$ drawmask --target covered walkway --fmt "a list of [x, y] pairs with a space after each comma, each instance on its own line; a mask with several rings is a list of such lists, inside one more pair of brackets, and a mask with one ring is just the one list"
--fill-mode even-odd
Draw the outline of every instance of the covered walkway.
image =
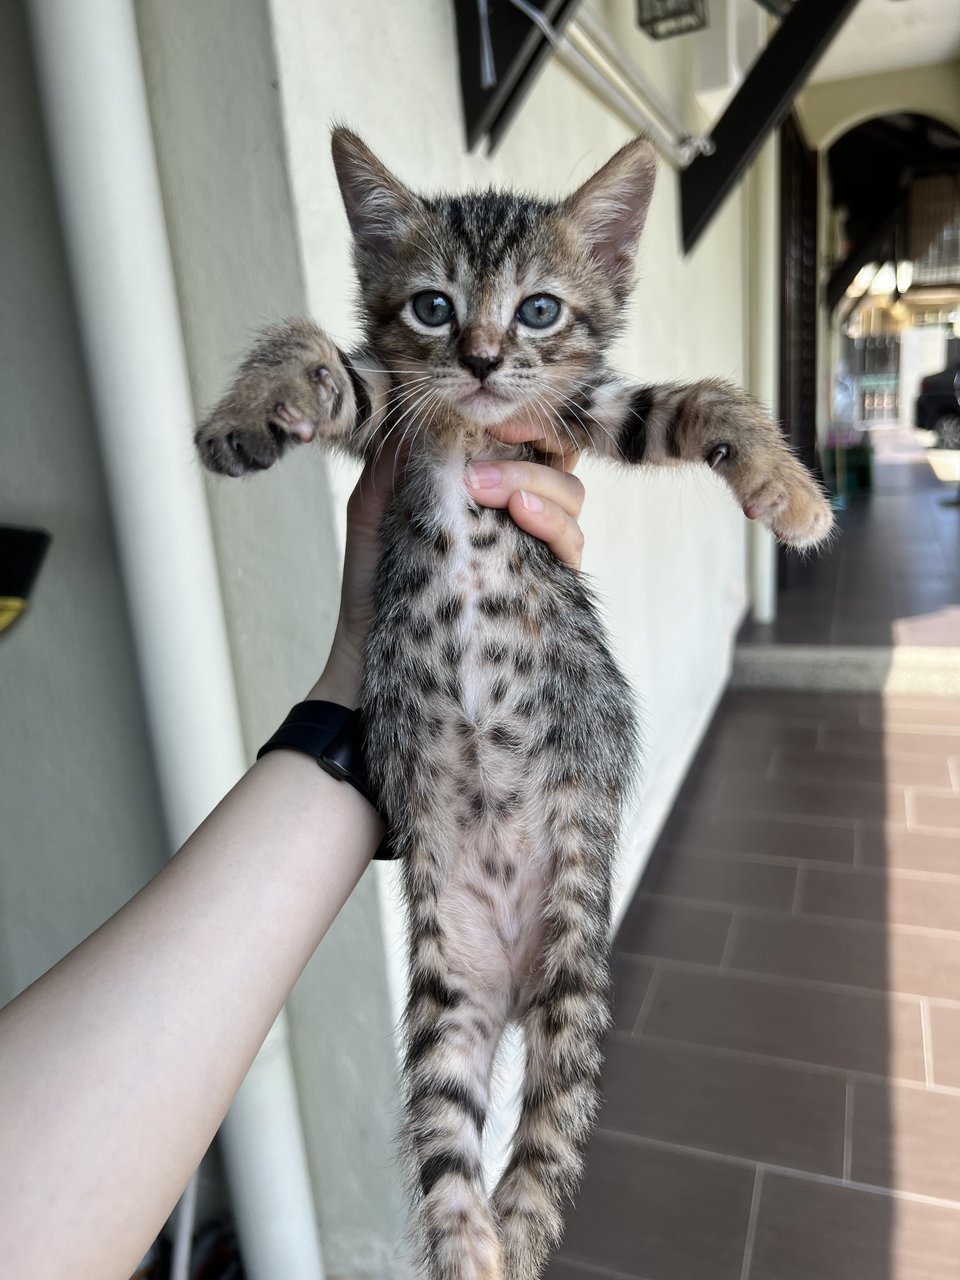
[[955, 501], [960, 477], [960, 453], [925, 448], [922, 434], [890, 427], [873, 431], [874, 492], [849, 498], [846, 509], [838, 513], [838, 538], [825, 555], [785, 564], [775, 624], [747, 623], [739, 639], [743, 645], [788, 644], [960, 646], [960, 511]]

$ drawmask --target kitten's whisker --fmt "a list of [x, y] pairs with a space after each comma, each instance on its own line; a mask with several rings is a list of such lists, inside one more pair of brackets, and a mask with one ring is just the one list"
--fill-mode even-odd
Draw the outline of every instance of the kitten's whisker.
[[436, 264], [444, 275], [449, 259], [449, 249], [442, 246], [437, 231], [427, 222], [423, 222], [408, 229], [413, 235], [421, 250], [432, 258], [436, 254]]
[[[582, 447], [581, 443], [577, 441], [572, 431], [556, 408], [547, 401], [544, 406], [552, 417], [562, 426], [566, 433], [574, 450], [579, 451]], [[554, 434], [557, 440], [558, 449], [562, 451], [558, 434], [554, 427]], [[583, 426], [582, 421], [579, 425]]]
[[[374, 456], [376, 462], [380, 459], [390, 435], [400, 426], [404, 426], [394, 463], [394, 469], [393, 482], [396, 483], [396, 458], [402, 450], [404, 444], [411, 419], [416, 415], [420, 406], [431, 396], [437, 394], [431, 387], [425, 389], [421, 388], [407, 396], [404, 400], [413, 402], [408, 403], [395, 422], [380, 440]], [[393, 411], [395, 412], [402, 407], [398, 404]]]
[[[396, 482], [396, 470], [397, 462], [405, 447], [412, 431], [413, 437], [411, 444], [411, 449], [416, 441], [417, 434], [421, 427], [421, 405], [426, 403], [427, 411], [431, 409], [431, 397], [436, 397], [439, 401], [439, 393], [432, 389], [428, 389], [414, 407], [409, 416], [403, 431], [394, 459], [394, 471], [393, 482], [395, 488]], [[433, 409], [435, 414], [436, 407], [434, 404]]]
[[[379, 457], [389, 437], [403, 419], [406, 408], [411, 400], [423, 393], [424, 389], [421, 385], [409, 391], [399, 400], [392, 403], [379, 422], [376, 429], [376, 433], [383, 433], [380, 440], [377, 455]], [[391, 418], [396, 418], [393, 423], [384, 433], [384, 429]]]
[[436, 251], [440, 265], [445, 267], [449, 260], [450, 253], [449, 246], [444, 246], [437, 228], [430, 221], [424, 221], [414, 228], [421, 236], [425, 234], [427, 243]]
[[411, 399], [424, 389], [424, 384], [432, 382], [432, 378], [428, 376], [417, 380], [410, 384], [406, 384], [403, 388], [393, 392], [387, 397], [386, 405], [379, 426], [379, 430]]
[[558, 390], [554, 390], [554, 394], [567, 404], [570, 409], [578, 419], [585, 430], [587, 430], [582, 421], [581, 414], [585, 415], [610, 441], [617, 455], [622, 456], [622, 449], [619, 441], [609, 427], [584, 406], [578, 404], [569, 396]]
[[548, 407], [544, 401], [534, 392], [530, 394], [534, 396], [536, 403], [531, 405], [536, 415], [538, 421], [545, 435], [547, 434], [547, 429], [549, 425], [549, 416], [545, 419], [544, 415], [541, 411], [549, 412]]

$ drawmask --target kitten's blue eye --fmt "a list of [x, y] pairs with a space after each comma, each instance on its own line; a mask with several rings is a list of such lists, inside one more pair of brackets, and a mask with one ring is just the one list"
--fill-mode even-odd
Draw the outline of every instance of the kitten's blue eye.
[[452, 301], [444, 294], [433, 291], [425, 291], [413, 296], [411, 305], [415, 315], [423, 324], [433, 327], [438, 327], [449, 322], [454, 317], [454, 307]]
[[558, 299], [550, 295], [535, 295], [524, 300], [519, 306], [516, 314], [519, 321], [526, 326], [532, 328], [546, 328], [555, 322], [559, 316], [561, 309], [561, 304]]

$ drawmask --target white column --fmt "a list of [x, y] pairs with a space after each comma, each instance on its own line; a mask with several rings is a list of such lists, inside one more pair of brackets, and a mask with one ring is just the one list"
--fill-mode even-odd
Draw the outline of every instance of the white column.
[[[776, 412], [778, 398], [779, 334], [779, 139], [775, 132], [762, 148], [752, 169], [745, 201], [749, 230], [746, 249], [749, 278], [749, 390], [760, 402]], [[777, 567], [775, 538], [765, 527], [755, 522], [750, 530], [750, 595], [752, 615], [757, 623], [768, 623], [775, 620], [777, 605]]]
[[[191, 446], [192, 403], [153, 145], [132, 0], [29, 0], [31, 26], [51, 156], [161, 790], [172, 847], [177, 847], [233, 785], [246, 766], [204, 486]], [[285, 1025], [281, 1014], [223, 1126], [224, 1150], [247, 1274], [254, 1280], [322, 1280], [323, 1270]]]

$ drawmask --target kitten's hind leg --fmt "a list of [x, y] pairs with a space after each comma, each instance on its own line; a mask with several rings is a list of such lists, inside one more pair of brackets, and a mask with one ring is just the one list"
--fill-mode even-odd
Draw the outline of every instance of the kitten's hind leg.
[[593, 1127], [599, 1098], [598, 1081], [602, 1064], [602, 1041], [610, 1020], [610, 988], [608, 964], [609, 892], [605, 870], [615, 835], [611, 829], [601, 852], [582, 847], [574, 830], [565, 854], [560, 854], [547, 913], [548, 938], [544, 965], [523, 1020], [526, 1050], [525, 1075], [520, 1116], [509, 1161], [492, 1199], [500, 1230], [504, 1280], [536, 1280], [562, 1233], [562, 1204], [574, 1194], [582, 1174], [582, 1153]]
[[447, 972], [441, 958], [442, 940], [424, 937], [419, 959], [415, 956], [407, 1016], [409, 1043], [406, 1059], [407, 1106], [406, 1131], [419, 1192], [418, 1225], [425, 1274], [436, 1280], [500, 1280], [500, 1248], [484, 1184], [482, 1166], [482, 1134], [487, 1111], [493, 1058], [506, 1020], [505, 1000], [492, 1001], [489, 990], [466, 974]]
[[270, 467], [291, 445], [319, 438], [352, 451], [359, 451], [355, 438], [370, 416], [370, 399], [362, 381], [330, 338], [311, 321], [297, 320], [282, 323], [264, 332], [240, 367], [230, 389], [196, 430], [195, 442], [203, 464], [212, 471], [238, 476]]

